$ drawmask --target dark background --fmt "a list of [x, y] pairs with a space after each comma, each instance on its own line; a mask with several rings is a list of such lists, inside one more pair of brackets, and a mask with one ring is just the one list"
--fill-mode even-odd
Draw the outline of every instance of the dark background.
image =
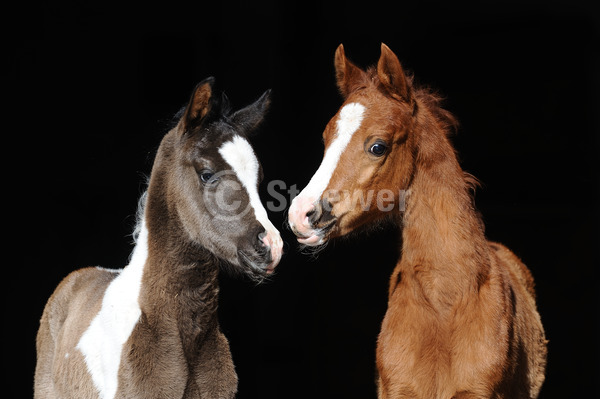
[[[490, 238], [507, 244], [531, 269], [537, 282], [538, 305], [550, 344], [547, 376], [541, 398], [598, 397], [599, 319], [598, 281], [599, 91], [599, 19], [593, 3], [572, 1], [435, 2], [378, 2], [326, 4], [321, 1], [199, 2], [183, 5], [110, 6], [99, 2], [42, 5], [27, 3], [3, 10], [5, 24], [15, 24], [4, 36], [8, 51], [5, 90], [3, 155], [4, 211], [9, 221], [4, 247], [5, 288], [3, 294], [4, 369], [9, 370], [7, 386], [13, 397], [31, 397], [35, 359], [35, 336], [45, 302], [61, 279], [74, 269], [89, 265], [119, 268], [127, 263], [137, 198], [142, 192], [157, 147], [174, 113], [186, 102], [195, 84], [211, 74], [237, 107], [250, 103], [268, 88], [273, 88], [273, 102], [268, 119], [253, 143], [265, 170], [262, 198], [267, 202], [266, 183], [277, 178], [303, 189], [322, 158], [321, 132], [341, 104], [334, 81], [333, 55], [338, 43], [344, 43], [348, 57], [363, 67], [378, 61], [381, 41], [394, 50], [406, 68], [415, 72], [418, 81], [436, 88], [447, 97], [446, 107], [458, 117], [461, 127], [453, 140], [464, 168], [484, 183], [475, 196]], [[398, 255], [396, 231], [386, 229], [333, 242], [317, 259], [299, 253], [293, 235], [283, 227], [284, 212], [269, 214], [286, 242], [286, 253], [272, 282], [259, 286], [223, 275], [220, 312], [222, 327], [230, 342], [240, 381], [238, 398], [375, 398], [374, 355], [377, 334], [386, 308], [387, 282]]]

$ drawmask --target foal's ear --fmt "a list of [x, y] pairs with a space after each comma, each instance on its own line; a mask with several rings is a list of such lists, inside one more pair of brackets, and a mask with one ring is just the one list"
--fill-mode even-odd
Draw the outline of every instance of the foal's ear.
[[213, 77], [209, 77], [198, 83], [194, 90], [180, 122], [183, 130], [186, 131], [200, 124], [201, 122], [211, 110], [211, 101], [215, 79]]
[[263, 120], [271, 101], [271, 90], [269, 89], [262, 94], [260, 98], [253, 103], [235, 112], [230, 118], [233, 124], [240, 127], [247, 134], [249, 134], [258, 127]]
[[362, 70], [347, 59], [345, 55], [343, 44], [340, 44], [335, 53], [334, 63], [335, 67], [337, 85], [343, 97], [347, 98], [350, 93], [363, 84], [365, 74]]
[[383, 43], [381, 45], [381, 55], [377, 67], [377, 71], [379, 79], [390, 95], [406, 102], [411, 102], [411, 96], [410, 87], [405, 74], [397, 57], [389, 47]]

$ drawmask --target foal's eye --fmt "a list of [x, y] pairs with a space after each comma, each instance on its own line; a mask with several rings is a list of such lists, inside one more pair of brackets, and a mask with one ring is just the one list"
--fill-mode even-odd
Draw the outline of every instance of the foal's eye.
[[369, 152], [374, 155], [379, 157], [385, 154], [387, 147], [384, 143], [380, 142], [376, 142], [376, 143], [372, 145], [369, 149]]
[[201, 179], [202, 183], [206, 184], [215, 183], [213, 182], [217, 180], [212, 178], [215, 176], [214, 175], [214, 173], [212, 171], [208, 170], [203, 170], [199, 173], [200, 181]]

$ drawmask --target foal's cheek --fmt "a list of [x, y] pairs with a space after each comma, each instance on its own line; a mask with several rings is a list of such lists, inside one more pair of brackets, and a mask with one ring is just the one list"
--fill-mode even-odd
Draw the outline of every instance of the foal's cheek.
[[218, 222], [226, 222], [235, 221], [240, 222], [243, 217], [248, 214], [250, 208], [248, 199], [242, 187], [237, 181], [231, 180], [224, 180], [215, 187], [205, 190], [203, 197], [203, 202], [205, 206], [205, 210]]

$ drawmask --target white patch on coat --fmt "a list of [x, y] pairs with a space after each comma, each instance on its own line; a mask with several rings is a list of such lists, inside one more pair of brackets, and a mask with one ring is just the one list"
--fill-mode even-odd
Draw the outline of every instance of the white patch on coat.
[[148, 232], [143, 221], [142, 226], [130, 262], [109, 285], [104, 294], [101, 309], [82, 336], [76, 347], [82, 352], [89, 373], [101, 399], [113, 399], [116, 393], [118, 382], [118, 374], [123, 346], [128, 339], [139, 319], [141, 312], [138, 300], [144, 266], [148, 256]]
[[336, 123], [337, 128], [335, 137], [327, 149], [320, 166], [313, 176], [308, 184], [292, 202], [290, 209], [291, 214], [297, 205], [297, 200], [301, 201], [302, 197], [310, 199], [311, 203], [319, 199], [328, 185], [331, 178], [336, 168], [340, 158], [354, 134], [359, 128], [362, 121], [365, 108], [361, 103], [351, 103], [344, 106], [340, 111], [338, 119]]

